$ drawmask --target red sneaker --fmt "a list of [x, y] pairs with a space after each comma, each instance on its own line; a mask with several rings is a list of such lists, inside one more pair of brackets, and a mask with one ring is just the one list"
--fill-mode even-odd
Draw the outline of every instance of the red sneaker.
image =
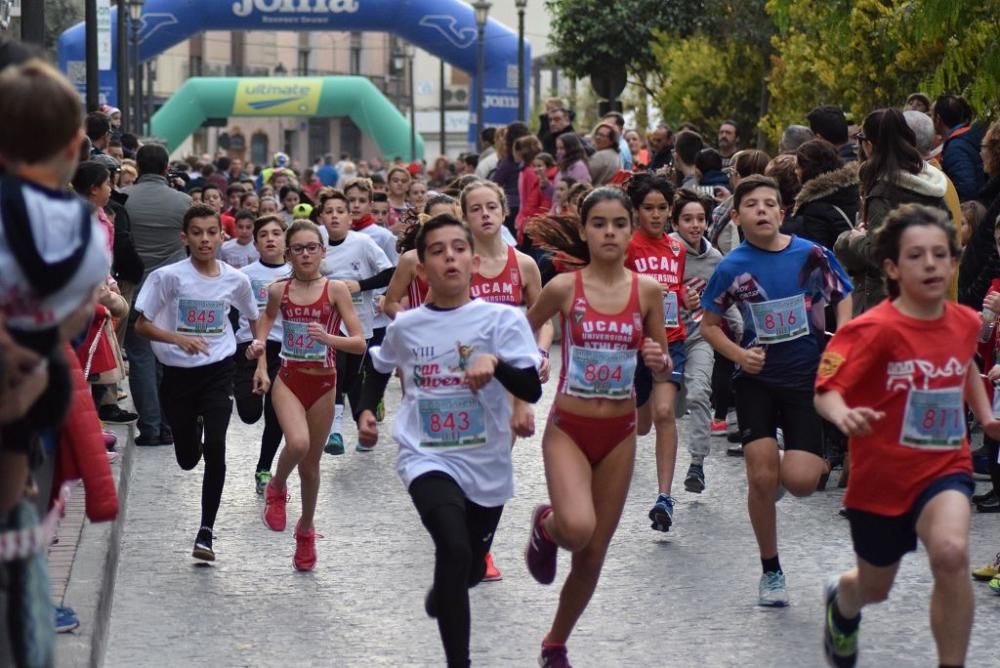
[[278, 489], [273, 480], [267, 483], [265, 490], [265, 506], [262, 515], [263, 523], [270, 529], [274, 531], [281, 532], [285, 530], [286, 526], [286, 506], [288, 499], [287, 488]]
[[535, 506], [532, 517], [532, 529], [529, 541], [525, 549], [525, 558], [528, 570], [535, 580], [541, 584], [550, 584], [554, 581], [557, 567], [557, 556], [558, 546], [546, 536], [542, 526], [542, 519], [553, 510], [550, 505], [544, 504]]
[[485, 582], [499, 581], [503, 579], [501, 572], [496, 567], [491, 553], [488, 552], [485, 557], [485, 561], [486, 567], [484, 576], [482, 581]]
[[293, 565], [296, 570], [301, 571], [310, 571], [314, 569], [317, 560], [316, 547], [315, 549], [316, 536], [315, 527], [306, 531], [302, 531], [297, 525], [295, 531], [296, 549], [293, 559]]
[[710, 431], [712, 436], [725, 436], [727, 432], [727, 426], [725, 420], [717, 420], [713, 419], [710, 424]]

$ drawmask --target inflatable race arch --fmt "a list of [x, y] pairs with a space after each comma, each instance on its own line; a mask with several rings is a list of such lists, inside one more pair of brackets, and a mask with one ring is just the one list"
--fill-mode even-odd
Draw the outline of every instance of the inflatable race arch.
[[[154, 57], [191, 36], [206, 30], [251, 31], [255, 30], [318, 31], [383, 31], [392, 33], [475, 77], [476, 70], [477, 32], [473, 8], [461, 0], [146, 0], [139, 26], [139, 58], [143, 61]], [[484, 82], [483, 123], [487, 126], [505, 125], [517, 119], [517, 33], [492, 18], [486, 25], [484, 39]], [[59, 66], [75, 80], [79, 80], [85, 58], [84, 24], [80, 23], [65, 31], [59, 38]], [[111, 70], [99, 72], [101, 92], [112, 105], [117, 103], [115, 71], [118, 65], [114, 48]], [[474, 94], [470, 100], [470, 140], [477, 135]], [[117, 6], [111, 9], [112, 45], [117, 41]], [[530, 63], [530, 47], [525, 42], [525, 62]]]
[[[368, 78], [357, 76], [333, 76], [327, 77], [247, 78], [190, 77], [151, 118], [151, 134], [164, 140], [171, 153], [208, 118], [259, 116], [275, 116], [350, 117], [360, 130], [372, 138], [385, 157], [402, 156], [410, 158], [410, 123]], [[418, 133], [416, 151], [417, 158], [423, 155], [423, 141]]]

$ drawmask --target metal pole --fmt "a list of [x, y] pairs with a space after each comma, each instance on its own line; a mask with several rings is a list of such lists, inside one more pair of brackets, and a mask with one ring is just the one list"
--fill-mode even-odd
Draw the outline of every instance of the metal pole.
[[440, 136], [440, 155], [447, 155], [446, 122], [446, 113], [445, 108], [446, 104], [445, 95], [445, 63], [442, 58], [439, 62], [439, 114]]
[[116, 105], [120, 109], [122, 120], [122, 128], [126, 131], [131, 130], [131, 120], [128, 96], [128, 50], [126, 17], [128, 12], [127, 0], [117, 0], [116, 35], [116, 82], [117, 94]]
[[518, 12], [518, 120], [526, 121], [525, 104], [525, 69], [524, 46], [524, 24], [525, 10], [519, 7]]
[[22, 41], [35, 44], [40, 46], [44, 46], [45, 38], [45, 3], [40, 1], [21, 2], [21, 37]]
[[477, 51], [476, 86], [476, 117], [475, 134], [477, 142], [483, 128], [484, 78], [484, 39], [485, 25], [478, 26]]
[[133, 124], [133, 131], [138, 135], [142, 136], [142, 126], [143, 122], [142, 113], [142, 75], [141, 64], [139, 58], [139, 45], [138, 41], [139, 29], [139, 22], [133, 19], [132, 22], [132, 43], [133, 53], [132, 64], [133, 76], [133, 89], [131, 98], [134, 111], [132, 120]]
[[146, 89], [144, 97], [144, 103], [145, 105], [143, 117], [144, 121], [144, 133], [147, 137], [151, 135], [151, 118], [153, 114], [154, 106], [154, 88], [155, 68], [153, 60], [148, 60], [145, 65], [145, 81]]
[[99, 103], [99, 82], [97, 48], [97, 11], [96, 0], [86, 0], [85, 5], [85, 56], [86, 78], [86, 107], [88, 112], [97, 111]]
[[414, 64], [414, 58], [411, 54], [408, 59], [409, 73], [409, 94], [410, 116], [410, 162], [416, 161], [416, 136], [415, 97], [414, 74], [413, 68]]

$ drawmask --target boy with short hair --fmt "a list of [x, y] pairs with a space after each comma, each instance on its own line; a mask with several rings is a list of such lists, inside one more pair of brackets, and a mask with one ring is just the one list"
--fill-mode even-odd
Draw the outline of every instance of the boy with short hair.
[[372, 198], [371, 213], [377, 225], [384, 227], [388, 226], [389, 204], [387, 194], [383, 192], [373, 191]]
[[260, 255], [254, 243], [254, 222], [256, 217], [252, 211], [242, 210], [236, 213], [235, 220], [236, 236], [224, 242], [221, 247], [220, 258], [232, 267], [239, 269], [259, 260]]
[[184, 215], [182, 238], [191, 253], [187, 259], [154, 270], [143, 285], [134, 307], [139, 314], [135, 332], [152, 342], [153, 352], [163, 367], [160, 394], [167, 420], [173, 432], [176, 459], [183, 470], [193, 470], [204, 454], [205, 465], [203, 481], [201, 522], [192, 555], [196, 559], [214, 562], [213, 531], [225, 481], [225, 439], [232, 408], [235, 339], [229, 317], [230, 309], [235, 308], [245, 315], [252, 331], [259, 311], [250, 280], [246, 274], [216, 259], [216, 254], [222, 242], [222, 228], [217, 209], [204, 205], [195, 205]]

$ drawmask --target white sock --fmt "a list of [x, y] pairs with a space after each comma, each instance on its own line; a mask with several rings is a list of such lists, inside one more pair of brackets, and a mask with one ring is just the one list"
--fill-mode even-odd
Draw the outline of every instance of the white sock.
[[342, 425], [344, 409], [344, 404], [335, 404], [335, 414], [333, 424], [333, 433], [340, 434], [342, 429]]

